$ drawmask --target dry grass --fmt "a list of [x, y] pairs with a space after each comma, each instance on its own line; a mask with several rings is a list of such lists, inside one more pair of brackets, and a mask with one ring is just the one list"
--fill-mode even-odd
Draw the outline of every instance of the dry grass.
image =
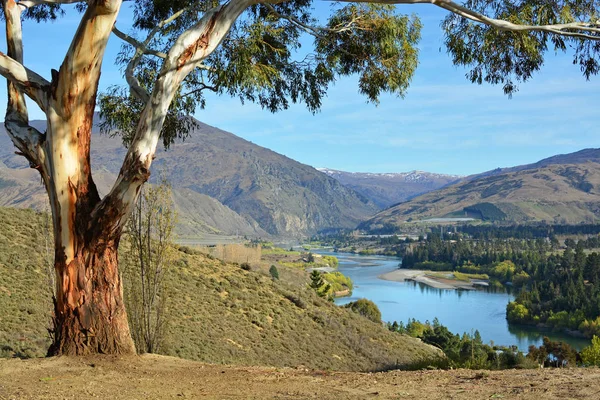
[[[209, 258], [195, 252], [184, 253], [180, 251], [169, 279], [170, 293], [170, 323], [165, 354], [205, 362], [242, 365], [293, 366], [303, 365], [312, 368], [338, 370], [383, 370], [399, 366], [433, 363], [440, 353], [415, 339], [390, 332], [383, 326], [319, 298], [303, 284], [297, 285], [283, 281], [273, 281], [266, 271], [245, 271], [236, 265]], [[44, 355], [48, 344], [46, 329], [49, 321], [50, 304], [40, 250], [40, 235], [33, 211], [0, 208], [0, 344], [3, 356], [39, 357]]]

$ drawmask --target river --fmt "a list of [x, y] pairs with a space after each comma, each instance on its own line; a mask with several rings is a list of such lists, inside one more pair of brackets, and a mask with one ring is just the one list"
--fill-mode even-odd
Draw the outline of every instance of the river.
[[393, 257], [377, 256], [363, 256], [347, 253], [334, 253], [319, 251], [319, 254], [336, 255], [339, 260], [339, 271], [353, 279], [354, 287], [352, 296], [336, 299], [336, 304], [342, 305], [360, 298], [366, 298], [376, 303], [382, 314], [382, 318], [385, 322], [400, 321], [406, 323], [410, 317], [422, 321], [431, 321], [436, 317], [454, 333], [459, 333], [479, 331], [484, 342], [488, 343], [492, 342], [499, 345], [516, 345], [521, 351], [526, 351], [531, 344], [540, 345], [544, 335], [553, 340], [559, 340], [567, 342], [579, 350], [589, 344], [588, 340], [575, 338], [568, 335], [554, 332], [543, 332], [532, 327], [510, 327], [505, 317], [506, 304], [514, 299], [513, 295], [504, 291], [481, 290], [471, 291], [442, 290], [411, 282], [395, 282], [379, 279], [378, 275], [398, 269], [399, 259]]

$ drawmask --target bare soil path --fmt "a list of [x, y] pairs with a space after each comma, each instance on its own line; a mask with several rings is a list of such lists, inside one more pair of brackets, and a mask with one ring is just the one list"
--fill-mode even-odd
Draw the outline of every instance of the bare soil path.
[[310, 399], [533, 399], [600, 399], [600, 368], [589, 369], [481, 371], [466, 370], [369, 373], [349, 373], [310, 371], [302, 368], [288, 369], [211, 365], [163, 356], [147, 355], [138, 357], [103, 357], [18, 360], [0, 360], [0, 399], [67, 399], [74, 398], [131, 399]]

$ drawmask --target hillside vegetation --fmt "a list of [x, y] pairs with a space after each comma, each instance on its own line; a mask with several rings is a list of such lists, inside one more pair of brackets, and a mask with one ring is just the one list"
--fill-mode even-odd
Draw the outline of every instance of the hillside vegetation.
[[[170, 296], [168, 338], [165, 354], [189, 359], [221, 364], [262, 365], [282, 367], [303, 365], [310, 368], [339, 370], [368, 371], [428, 364], [439, 356], [439, 351], [415, 339], [388, 331], [382, 324], [376, 323], [320, 298], [304, 285], [275, 281], [266, 272], [246, 271], [235, 264], [225, 263], [185, 248], [179, 252], [169, 274]], [[34, 211], [0, 208], [0, 350], [3, 357], [42, 357], [49, 343], [47, 331], [51, 308], [44, 262], [44, 236], [39, 227], [41, 218]]]
[[600, 218], [600, 149], [589, 149], [579, 152], [562, 156], [558, 156], [530, 165], [501, 170], [496, 170], [469, 178], [461, 182], [423, 195], [385, 210], [360, 226], [371, 231], [392, 231], [401, 224], [430, 218], [451, 217], [468, 217], [486, 221], [515, 222], [546, 221], [552, 223], [570, 224], [595, 221]]

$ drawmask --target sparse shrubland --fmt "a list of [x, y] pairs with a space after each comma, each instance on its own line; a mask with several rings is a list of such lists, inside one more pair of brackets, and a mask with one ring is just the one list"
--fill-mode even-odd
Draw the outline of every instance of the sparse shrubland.
[[[396, 367], [406, 367], [419, 363], [432, 363], [441, 355], [436, 349], [407, 336], [390, 332], [381, 325], [372, 323], [363, 317], [320, 298], [305, 285], [293, 285], [281, 280], [275, 281], [266, 273], [242, 270], [239, 266], [209, 258], [192, 249], [176, 252], [174, 264], [166, 280], [170, 290], [170, 322], [162, 354], [215, 363], [246, 365], [293, 366], [303, 365], [311, 368], [341, 370], [381, 370]], [[37, 357], [45, 355], [49, 342], [46, 329], [50, 320], [50, 296], [39, 295], [47, 292], [46, 274], [43, 269], [38, 225], [34, 211], [0, 208], [0, 343], [3, 357]]]

